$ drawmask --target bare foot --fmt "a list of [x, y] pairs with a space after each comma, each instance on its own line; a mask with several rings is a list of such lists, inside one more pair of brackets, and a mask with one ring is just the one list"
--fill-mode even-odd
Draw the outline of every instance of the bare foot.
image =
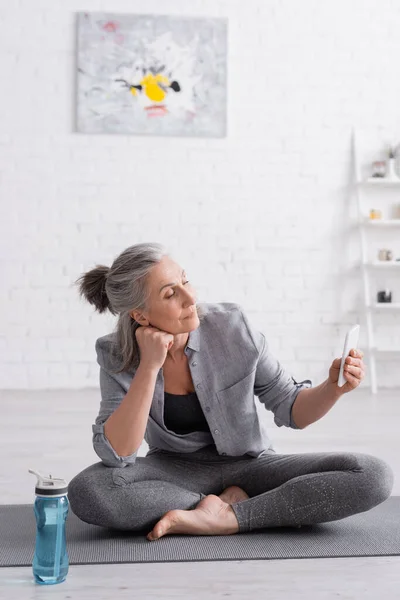
[[167, 534], [215, 535], [230, 535], [239, 532], [239, 526], [234, 512], [230, 505], [225, 502], [215, 495], [208, 495], [199, 502], [195, 509], [189, 510], [183, 510], [177, 509], [169, 511], [158, 521], [151, 532], [146, 537], [150, 542]]
[[248, 499], [249, 497], [245, 491], [241, 488], [237, 486], [230, 486], [223, 491], [219, 496], [223, 501], [229, 504], [242, 501]]

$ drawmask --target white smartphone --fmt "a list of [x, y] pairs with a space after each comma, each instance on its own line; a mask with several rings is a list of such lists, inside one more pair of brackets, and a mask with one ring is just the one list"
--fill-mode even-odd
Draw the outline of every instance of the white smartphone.
[[345, 361], [349, 354], [351, 349], [357, 349], [359, 336], [360, 325], [356, 324], [346, 334], [343, 352], [341, 362], [338, 381], [338, 386], [341, 387], [346, 383], [346, 379], [344, 377], [344, 371]]

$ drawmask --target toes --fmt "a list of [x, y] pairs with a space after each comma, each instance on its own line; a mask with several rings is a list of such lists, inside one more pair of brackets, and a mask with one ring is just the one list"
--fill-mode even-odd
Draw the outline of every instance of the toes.
[[158, 539], [167, 533], [172, 528], [176, 521], [176, 515], [173, 515], [174, 511], [171, 511], [165, 515], [154, 527], [152, 531], [146, 536], [150, 541]]
[[161, 521], [155, 525], [153, 529], [146, 537], [151, 541], [152, 541], [161, 537], [165, 534], [164, 533], [166, 529], [165, 525], [161, 524]]
[[150, 533], [149, 535], [152, 540], [157, 539], [158, 539], [163, 536], [166, 532], [168, 528], [165, 522], [161, 523], [160, 521], [153, 529]]
[[146, 536], [149, 541], [153, 541], [157, 539], [158, 539], [164, 535], [163, 530], [159, 528], [157, 529], [155, 528]]

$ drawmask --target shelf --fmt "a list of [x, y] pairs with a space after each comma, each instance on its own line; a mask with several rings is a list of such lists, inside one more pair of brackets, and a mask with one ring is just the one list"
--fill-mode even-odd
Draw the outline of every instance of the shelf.
[[400, 348], [397, 349], [393, 348], [387, 348], [371, 347], [370, 350], [371, 352], [382, 353], [400, 353]]
[[400, 219], [370, 219], [369, 217], [365, 217], [363, 222], [365, 225], [369, 225], [375, 227], [387, 227], [400, 226]]
[[[375, 321], [385, 320], [384, 312], [389, 319], [393, 332], [397, 332], [400, 313], [400, 293], [391, 296], [396, 302], [378, 302], [379, 295], [371, 292], [370, 279], [383, 278], [400, 280], [400, 255], [394, 243], [399, 240], [400, 228], [400, 159], [394, 163], [386, 162], [387, 170], [382, 172], [386, 177], [372, 177], [373, 170], [363, 168], [367, 164], [361, 160], [363, 153], [365, 160], [368, 146], [369, 157], [372, 158], [372, 140], [360, 133], [353, 126], [352, 135], [352, 160], [353, 166], [351, 190], [356, 202], [357, 214], [357, 227], [360, 240], [361, 257], [357, 261], [360, 266], [365, 301], [366, 331], [367, 338], [365, 348], [369, 364], [371, 388], [372, 394], [378, 393], [378, 379], [384, 380], [384, 373], [380, 374], [377, 365], [383, 361], [392, 362], [394, 371], [400, 358], [400, 341], [393, 339], [390, 345], [390, 339], [385, 337], [374, 340]], [[378, 248], [374, 252], [369, 244], [373, 241], [371, 238], [386, 238], [386, 242], [377, 248], [394, 246], [393, 260], [388, 261], [379, 260]], [[380, 147], [376, 147], [374, 153], [383, 149], [382, 131], [380, 131]], [[385, 218], [377, 219], [369, 218], [376, 213]], [[388, 290], [390, 286], [379, 284], [379, 288]], [[373, 213], [373, 209], [377, 210], [382, 207], [382, 211]]]
[[364, 262], [363, 264], [366, 266], [377, 268], [400, 268], [400, 261], [398, 260], [393, 260], [391, 261], [374, 261]]
[[363, 186], [399, 186], [400, 184], [400, 178], [391, 180], [392, 179], [380, 178], [367, 178], [369, 179], [358, 181], [356, 185]]
[[396, 302], [390, 302], [386, 303], [374, 303], [368, 306], [367, 307], [367, 308], [379, 310], [381, 309], [386, 310], [400, 310], [400, 302], [394, 303]]

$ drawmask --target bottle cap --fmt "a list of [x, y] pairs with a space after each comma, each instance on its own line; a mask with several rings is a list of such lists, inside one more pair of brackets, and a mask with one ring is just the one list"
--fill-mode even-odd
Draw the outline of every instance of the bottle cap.
[[35, 494], [40, 496], [53, 497], [58, 497], [66, 494], [68, 490], [68, 484], [64, 479], [60, 478], [53, 478], [51, 474], [48, 477], [32, 469], [28, 469], [29, 472], [37, 476], [37, 482], [35, 488]]

